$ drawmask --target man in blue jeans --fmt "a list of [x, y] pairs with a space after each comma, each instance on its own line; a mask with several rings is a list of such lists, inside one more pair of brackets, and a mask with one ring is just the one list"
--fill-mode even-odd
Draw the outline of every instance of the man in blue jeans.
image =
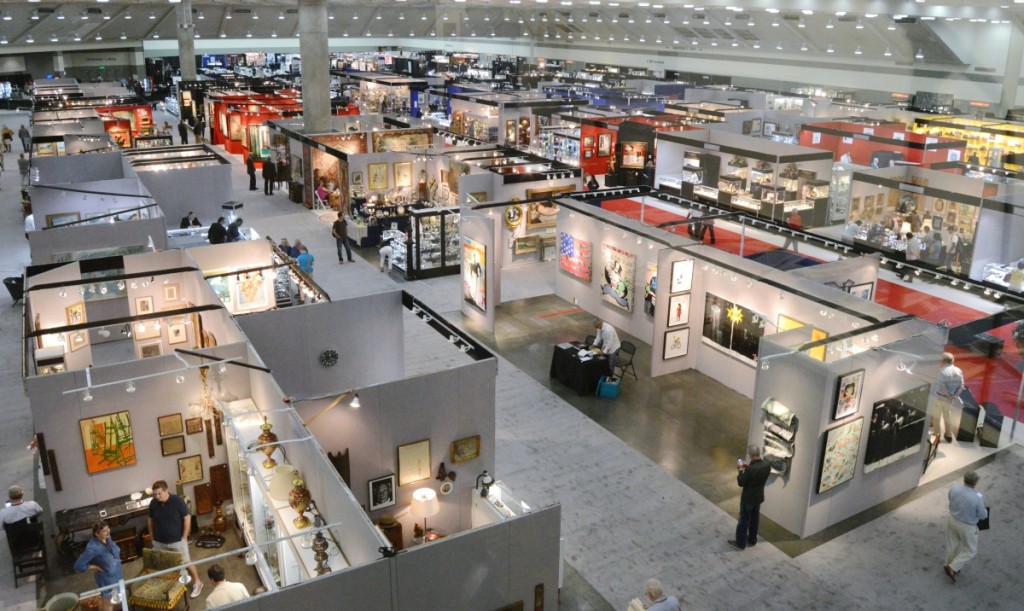
[[738, 470], [737, 484], [742, 488], [740, 507], [740, 513], [734, 540], [728, 540], [728, 544], [735, 549], [742, 550], [749, 546], [756, 546], [759, 523], [760, 504], [764, 502], [764, 487], [771, 471], [771, 466], [761, 458], [761, 448], [757, 445], [752, 443], [747, 450], [751, 461], [747, 464], [740, 459], [737, 466]]

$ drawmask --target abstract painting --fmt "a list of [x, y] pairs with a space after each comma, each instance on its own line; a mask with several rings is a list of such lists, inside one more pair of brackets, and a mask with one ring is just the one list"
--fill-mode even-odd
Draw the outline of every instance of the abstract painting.
[[821, 494], [853, 478], [855, 474], [855, 469], [859, 450], [863, 421], [862, 417], [827, 430], [821, 465], [821, 470], [817, 493]]
[[634, 292], [635, 255], [608, 244], [603, 243], [604, 267], [601, 289], [602, 297], [617, 306], [631, 312], [635, 301]]
[[560, 236], [560, 245], [559, 268], [589, 284], [592, 277], [592, 246], [590, 242], [576, 238], [570, 234], [561, 231]]
[[136, 458], [134, 440], [128, 411], [123, 411], [80, 420], [80, 427], [87, 470], [89, 474], [93, 474], [135, 464]]
[[714, 343], [751, 360], [757, 360], [760, 339], [764, 334], [764, 329], [755, 319], [760, 320], [764, 317], [745, 307], [707, 292], [703, 336]]

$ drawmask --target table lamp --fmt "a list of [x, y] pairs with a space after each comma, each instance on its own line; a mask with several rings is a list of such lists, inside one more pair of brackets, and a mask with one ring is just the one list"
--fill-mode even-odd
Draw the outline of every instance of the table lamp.
[[434, 516], [438, 514], [440, 510], [439, 502], [435, 490], [428, 488], [421, 488], [413, 492], [413, 500], [410, 509], [413, 516], [423, 519], [424, 528], [424, 532], [428, 532], [426, 518]]

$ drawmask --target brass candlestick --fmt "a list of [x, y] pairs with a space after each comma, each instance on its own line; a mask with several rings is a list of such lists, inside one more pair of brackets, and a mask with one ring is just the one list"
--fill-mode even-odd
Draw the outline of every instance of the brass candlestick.
[[268, 421], [267, 416], [263, 416], [264, 424], [260, 426], [263, 431], [258, 438], [258, 443], [263, 447], [261, 448], [266, 457], [262, 464], [265, 469], [272, 469], [278, 464], [271, 456], [277, 447], [276, 443], [278, 439], [277, 435], [271, 431], [272, 426]]
[[318, 576], [328, 573], [332, 571], [331, 567], [327, 563], [329, 556], [327, 552], [329, 544], [321, 530], [316, 533], [312, 547], [314, 554], [314, 558], [317, 562], [315, 571]]

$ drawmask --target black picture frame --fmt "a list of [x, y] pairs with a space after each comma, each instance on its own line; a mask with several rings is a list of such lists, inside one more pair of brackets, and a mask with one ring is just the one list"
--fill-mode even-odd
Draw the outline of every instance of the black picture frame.
[[856, 466], [859, 455], [859, 448], [862, 435], [864, 418], [860, 417], [841, 424], [825, 431], [825, 438], [822, 449], [817, 494], [822, 494], [854, 478], [856, 474]]
[[396, 505], [396, 474], [390, 474], [385, 476], [370, 480], [368, 483], [368, 506], [370, 511], [373, 511]]
[[[837, 381], [833, 404], [833, 420], [839, 420], [855, 414], [859, 411], [859, 404], [864, 385], [865, 369], [861, 368], [847, 373], [839, 377]], [[846, 396], [846, 391], [853, 387], [853, 394], [850, 398]]]

